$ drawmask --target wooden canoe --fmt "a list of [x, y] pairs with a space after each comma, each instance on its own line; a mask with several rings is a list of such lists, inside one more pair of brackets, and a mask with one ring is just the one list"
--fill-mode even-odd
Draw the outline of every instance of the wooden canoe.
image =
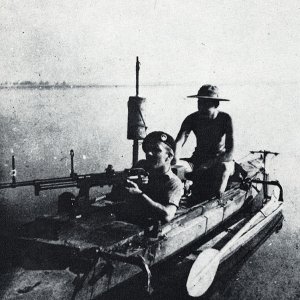
[[[94, 205], [89, 216], [78, 219], [74, 219], [64, 216], [44, 216], [25, 226], [14, 236], [2, 237], [7, 255], [21, 266], [17, 272], [6, 274], [9, 279], [9, 284], [4, 292], [4, 299], [38, 299], [42, 297], [52, 299], [92, 299], [98, 297], [141, 272], [147, 290], [151, 292], [151, 266], [160, 263], [209, 236], [211, 240], [217, 237], [221, 230], [232, 225], [233, 220], [244, 219], [252, 210], [256, 211], [266, 202], [271, 200], [264, 198], [262, 184], [254, 183], [245, 188], [241, 188], [241, 184], [237, 182], [231, 184], [224, 197], [228, 202], [224, 205], [220, 205], [217, 199], [211, 199], [190, 207], [180, 207], [174, 219], [169, 223], [161, 225], [151, 224], [147, 227], [141, 227], [137, 225], [116, 219], [111, 209], [113, 205]], [[263, 165], [262, 157], [242, 163], [242, 167], [248, 172], [248, 177], [262, 179]], [[263, 228], [263, 222], [251, 228], [231, 250], [223, 258], [224, 260], [233, 254], [244, 243]], [[274, 217], [281, 209], [281, 203], [278, 198], [273, 197], [274, 205]], [[268, 220], [272, 218], [271, 214]]]

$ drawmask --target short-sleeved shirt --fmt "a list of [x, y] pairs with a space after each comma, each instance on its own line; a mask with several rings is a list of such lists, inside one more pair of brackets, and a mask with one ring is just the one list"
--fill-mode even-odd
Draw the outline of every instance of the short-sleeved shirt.
[[143, 192], [147, 195], [154, 201], [159, 203], [165, 206], [170, 205], [174, 205], [179, 208], [179, 204], [182, 194], [183, 196], [183, 184], [179, 178], [170, 170], [163, 174], [159, 175], [149, 176], [149, 180], [148, 184], [143, 187]]
[[[158, 175], [149, 175], [148, 183], [140, 187], [142, 191], [154, 201], [161, 204], [165, 206], [169, 205], [173, 205], [179, 207], [180, 200], [184, 192], [183, 188], [183, 184], [179, 178], [170, 170], [164, 174]], [[151, 211], [148, 206], [144, 204], [139, 195], [130, 195], [131, 201], [127, 202], [119, 213], [120, 217], [130, 221], [131, 222], [141, 224], [148, 218], [157, 218]], [[147, 171], [148, 170], [147, 161], [145, 160], [140, 160], [135, 167], [143, 168]]]
[[193, 113], [186, 117], [182, 124], [181, 130], [188, 131], [193, 131], [196, 137], [197, 145], [191, 159], [197, 160], [197, 162], [204, 162], [208, 160], [216, 157], [226, 152], [226, 135], [232, 136], [233, 132], [232, 126], [232, 122], [231, 118], [227, 113], [219, 111], [215, 119], [210, 119], [206, 117], [201, 116], [199, 112]]

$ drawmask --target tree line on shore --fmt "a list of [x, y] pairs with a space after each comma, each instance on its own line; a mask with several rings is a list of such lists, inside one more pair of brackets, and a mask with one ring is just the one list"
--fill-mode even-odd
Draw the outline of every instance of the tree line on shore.
[[27, 81], [6, 82], [0, 83], [0, 89], [7, 88], [30, 88], [37, 89], [35, 88], [42, 89], [63, 88], [68, 88], [89, 87], [96, 87], [99, 85], [91, 84], [87, 85], [79, 84], [74, 84], [66, 83], [65, 81], [61, 82], [50, 83], [49, 81], [38, 81], [40, 82], [31, 81], [25, 80]]

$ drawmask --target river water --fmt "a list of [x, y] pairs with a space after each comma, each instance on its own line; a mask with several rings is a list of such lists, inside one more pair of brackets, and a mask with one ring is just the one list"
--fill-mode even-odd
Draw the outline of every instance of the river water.
[[[70, 170], [69, 149], [75, 149], [75, 172], [80, 173], [102, 172], [108, 164], [112, 164], [117, 171], [131, 166], [132, 142], [126, 139], [127, 123], [127, 98], [135, 94], [134, 87], [110, 86], [112, 87], [51, 90], [0, 90], [1, 139], [0, 154], [0, 182], [10, 181], [11, 155], [15, 154], [18, 180], [25, 180], [58, 176], [68, 176]], [[279, 156], [271, 160], [270, 165], [271, 174], [283, 184], [285, 204], [283, 229], [277, 234], [272, 235], [246, 263], [230, 282], [225, 294], [218, 294], [218, 299], [300, 299], [300, 289], [298, 278], [300, 271], [299, 236], [300, 222], [299, 213], [300, 205], [298, 199], [300, 195], [299, 180], [300, 172], [299, 136], [300, 126], [299, 83], [282, 84], [231, 84], [220, 86], [221, 95], [232, 100], [221, 104], [219, 109], [231, 114], [234, 124], [235, 146], [235, 158], [238, 160], [248, 154], [250, 150], [259, 150], [263, 149], [279, 152]], [[196, 93], [199, 87], [193, 84], [181, 86], [140, 86], [140, 96], [147, 98], [146, 119], [147, 131], [163, 130], [175, 136], [184, 117], [196, 110], [196, 100], [185, 98], [188, 95]], [[27, 188], [1, 191], [0, 222], [3, 228], [33, 219], [40, 214], [51, 214], [56, 212], [56, 191], [43, 192], [38, 198], [33, 195], [33, 189]], [[196, 140], [191, 136], [184, 149], [183, 156], [189, 156], [192, 152]]]

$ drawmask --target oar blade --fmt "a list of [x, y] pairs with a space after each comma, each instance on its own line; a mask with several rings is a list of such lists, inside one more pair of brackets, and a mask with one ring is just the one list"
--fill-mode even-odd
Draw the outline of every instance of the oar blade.
[[219, 252], [218, 250], [210, 248], [205, 250], [198, 256], [191, 269], [188, 277], [186, 286], [188, 294], [193, 297], [198, 297], [204, 294], [213, 282], [220, 261]]

